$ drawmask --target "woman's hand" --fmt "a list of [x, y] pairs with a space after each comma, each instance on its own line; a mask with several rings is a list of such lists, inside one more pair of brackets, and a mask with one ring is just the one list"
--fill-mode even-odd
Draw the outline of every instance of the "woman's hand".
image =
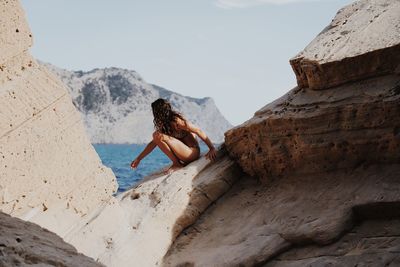
[[132, 161], [130, 167], [131, 165], [132, 170], [133, 169], [137, 168], [138, 164], [139, 166], [140, 160], [136, 158], [136, 159]]
[[205, 156], [206, 158], [212, 161], [214, 161], [216, 159], [216, 155], [217, 153], [215, 149], [216, 148], [211, 148], [207, 153]]

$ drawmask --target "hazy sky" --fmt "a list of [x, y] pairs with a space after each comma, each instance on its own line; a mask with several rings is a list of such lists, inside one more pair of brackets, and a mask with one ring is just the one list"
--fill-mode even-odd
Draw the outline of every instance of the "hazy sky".
[[34, 45], [31, 51], [36, 58], [70, 70], [86, 70], [112, 66], [136, 70], [147, 82], [156, 84], [181, 94], [196, 97], [211, 96], [225, 117], [236, 126], [249, 118], [259, 109], [295, 86], [295, 77], [288, 60], [304, 48], [331, 20], [341, 7], [354, 1], [346, 0], [169, 0], [35, 0], [22, 0], [34, 37]]

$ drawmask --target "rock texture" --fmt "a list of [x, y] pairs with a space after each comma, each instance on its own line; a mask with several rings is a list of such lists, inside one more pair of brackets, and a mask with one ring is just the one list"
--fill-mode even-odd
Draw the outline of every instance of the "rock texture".
[[208, 165], [208, 160], [202, 159], [170, 175], [154, 175], [136, 187], [118, 196], [116, 201], [109, 205], [100, 209], [97, 213], [89, 217], [87, 222], [82, 223], [82, 228], [77, 228], [65, 239], [77, 247], [79, 251], [98, 260], [108, 266], [160, 266], [163, 258], [177, 235], [185, 228], [194, 223], [205, 209], [228, 190], [231, 186], [242, 174], [238, 166], [225, 155], [220, 158], [215, 164]]
[[[400, 73], [380, 75], [384, 72], [375, 71], [374, 77], [346, 83], [324, 91], [315, 91], [300, 85], [279, 99], [256, 112], [252, 119], [226, 133], [226, 144], [231, 156], [237, 159], [243, 169], [251, 175], [258, 175], [264, 180], [293, 173], [311, 173], [342, 169], [350, 169], [364, 163], [394, 163], [400, 161], [399, 149], [400, 145]], [[356, 26], [348, 22], [347, 27], [354, 26], [355, 30], [346, 34], [349, 40], [358, 39], [360, 34], [358, 30], [360, 26], [369, 28], [367, 33], [379, 39], [378, 43], [388, 48], [370, 47], [371, 41], [364, 46], [353, 43], [342, 43], [341, 39], [331, 43], [331, 49], [342, 47], [344, 60], [335, 63], [335, 70], [346, 70], [346, 74], [338, 76], [343, 82], [347, 81], [345, 76], [358, 72], [358, 68], [348, 69], [350, 65], [346, 60], [353, 57], [352, 49], [379, 49], [379, 51], [391, 51], [391, 44], [400, 43], [400, 34], [395, 34], [391, 29], [400, 29], [400, 1], [358, 1], [340, 10], [333, 21], [338, 21], [353, 14], [361, 17]], [[320, 34], [302, 53], [306, 53], [312, 46], [315, 51], [320, 46], [321, 60], [331, 60], [331, 55], [325, 53], [325, 41]], [[378, 20], [383, 20], [388, 29], [385, 33], [373, 28], [372, 24], [364, 20], [373, 9]], [[388, 58], [379, 56], [377, 60], [394, 66], [400, 64], [399, 53]], [[391, 33], [389, 40], [379, 40], [387, 35]], [[370, 63], [368, 56], [358, 55]], [[328, 84], [329, 80], [323, 79]]]
[[72, 267], [74, 266], [96, 267], [104, 266], [91, 259], [78, 253], [74, 247], [66, 243], [58, 236], [46, 230], [35, 224], [21, 220], [0, 212], [0, 266], [6, 267], [23, 266], [64, 266]]
[[[299, 55], [303, 58], [291, 63], [302, 67], [309, 67], [306, 57], [316, 55], [314, 62], [317, 69], [300, 69], [307, 75], [299, 77], [299, 85], [277, 100], [258, 111], [253, 118], [227, 132], [225, 142], [229, 154], [242, 168], [248, 176], [238, 180], [228, 192], [203, 213], [197, 221], [180, 234], [164, 258], [164, 266], [395, 266], [399, 265], [400, 253], [399, 237], [400, 177], [400, 75], [397, 70], [400, 61], [396, 50], [400, 41], [399, 1], [371, 1], [361, 0], [340, 10], [333, 22]], [[346, 37], [335, 38], [327, 45], [325, 39], [347, 29]], [[361, 44], [364, 34], [376, 40]]]
[[[20, 7], [18, 1], [0, 1], [1, 8], [0, 13], [0, 35], [1, 51], [0, 60], [1, 64], [5, 62], [16, 55], [26, 51], [27, 47], [32, 46], [32, 35], [25, 19], [22, 19], [15, 15], [21, 12]], [[0, 71], [4, 71], [2, 68]]]
[[264, 265], [264, 267], [273, 267], [312, 266], [390, 266], [394, 267], [400, 265], [400, 220], [396, 219], [390, 219], [386, 220], [373, 220], [363, 221], [348, 233], [347, 233], [334, 244], [323, 247], [312, 245], [294, 249], [277, 257], [277, 258]]
[[[1, 42], [1, 51], [7, 51], [8, 58], [1, 62], [0, 81], [0, 208], [3, 212], [38, 223], [42, 226], [63, 236], [70, 230], [71, 224], [79, 221], [93, 209], [106, 203], [116, 189], [116, 180], [111, 170], [103, 166], [97, 154], [85, 134], [83, 125], [79, 114], [73, 106], [71, 99], [62, 83], [37, 63], [29, 54], [28, 49], [31, 43], [26, 41], [24, 49], [20, 47], [23, 42], [11, 48], [6, 45], [10, 42]], [[24, 19], [24, 15], [17, 1], [1, 1], [2, 12], [12, 16], [1, 17], [1, 27], [6, 28], [11, 24], [19, 25], [19, 34], [30, 35]], [[13, 40], [15, 33], [15, 28], [9, 37]]]
[[[212, 203], [229, 189], [242, 174], [238, 166], [221, 149], [217, 163], [210, 165], [207, 159], [203, 158], [170, 175], [159, 174], [147, 178], [145, 182], [121, 195], [115, 196], [116, 180], [111, 170], [102, 165], [86, 134], [79, 112], [75, 108], [66, 87], [43, 66], [37, 63], [29, 54], [30, 41], [21, 41], [14, 31], [8, 31], [1, 34], [0, 51], [7, 51], [7, 57], [1, 62], [0, 81], [0, 210], [15, 217], [34, 222], [58, 235], [81, 252], [108, 266], [154, 266], [161, 263], [162, 258], [177, 235], [185, 228], [196, 221], [197, 217]], [[73, 266], [77, 257], [73, 256], [74, 250], [44, 231], [44, 241], [34, 235], [40, 228], [32, 226], [31, 238], [28, 233], [20, 240], [27, 240], [28, 248], [23, 244], [16, 245], [8, 239], [17, 230], [10, 227], [8, 222], [14, 220], [16, 226], [20, 226], [22, 232], [27, 228], [19, 220], [0, 215], [0, 253], [0, 259], [7, 264], [19, 261], [22, 266], [42, 264], [61, 266]], [[19, 33], [30, 35], [19, 2], [14, 0], [1, 1], [1, 12], [8, 15], [0, 18], [0, 24], [3, 29], [19, 27]], [[82, 256], [82, 263], [75, 266], [90, 266], [95, 263]], [[43, 257], [37, 255], [44, 251]], [[53, 246], [52, 251], [46, 244]], [[47, 260], [46, 255], [52, 256]]]
[[79, 71], [70, 71], [58, 68], [48, 63], [41, 63], [55, 74], [66, 84], [75, 106], [80, 112], [92, 143], [145, 143], [150, 141], [154, 130], [153, 119], [151, 108], [151, 103], [160, 97], [168, 99], [176, 110], [182, 113], [189, 120], [204, 130], [214, 143], [222, 143], [224, 139], [224, 132], [233, 127], [222, 115], [211, 98], [207, 97], [201, 99], [184, 96], [155, 85], [148, 84], [136, 71], [116, 68], [95, 69], [87, 72]]
[[295, 88], [286, 95], [256, 112], [255, 117], [241, 125], [226, 133], [226, 144], [232, 157], [236, 158], [243, 169], [249, 174], [258, 176], [265, 181], [293, 173], [306, 174], [330, 171], [340, 169], [351, 169], [363, 164], [380, 163], [395, 163], [400, 161], [400, 127], [400, 75], [388, 75], [351, 83], [333, 88], [322, 92], [305, 89]]
[[[194, 225], [183, 232], [177, 239], [164, 260], [165, 266], [260, 266], [265, 263], [269, 266], [328, 266], [331, 262], [344, 263], [332, 266], [355, 266], [349, 264], [370, 260], [370, 266], [384, 266], [392, 260], [400, 258], [400, 249], [398, 236], [399, 226], [393, 221], [384, 221], [400, 216], [400, 183], [399, 178], [400, 164], [379, 166], [361, 167], [351, 171], [338, 171], [324, 174], [287, 176], [267, 184], [262, 184], [256, 179], [247, 176], [239, 180], [228, 193], [221, 198], [198, 219]], [[364, 228], [363, 233], [357, 236], [352, 233], [358, 231], [360, 225]], [[369, 233], [368, 225], [376, 225]], [[378, 226], [387, 227], [379, 230]]]
[[328, 26], [300, 53], [290, 60], [293, 69], [295, 73], [299, 88], [307, 87], [311, 89], [322, 89], [378, 75], [394, 73], [400, 73], [400, 43], [399, 39], [400, 31], [400, 2], [396, 0], [371, 0], [369, 1], [357, 1], [339, 10], [336, 16]]
[[[108, 266], [322, 266], [335, 265], [395, 266], [399, 265], [400, 171], [400, 73], [379, 66], [369, 74], [354, 67], [354, 76], [350, 73], [352, 64], [371, 59], [370, 54], [378, 51], [377, 58], [386, 66], [399, 64], [396, 55], [387, 58], [385, 53], [392, 53], [393, 46], [377, 47], [358, 56], [361, 61], [355, 61], [351, 48], [344, 49], [343, 60], [335, 61], [336, 67], [350, 71], [334, 77], [342, 84], [334, 84], [325, 75], [327, 90], [312, 90], [311, 81], [320, 79], [317, 72], [307, 73], [308, 85], [301, 84], [281, 98], [258, 111], [252, 119], [226, 133], [226, 148], [220, 150], [217, 161], [211, 164], [204, 157], [169, 175], [156, 174], [145, 179], [142, 183], [118, 196], [112, 196], [116, 186], [112, 172], [103, 166], [85, 134], [82, 121], [65, 87], [29, 55], [30, 34], [17, 1], [2, 1], [1, 12], [9, 15], [0, 17], [2, 29], [20, 27], [19, 32], [8, 30], [1, 33], [1, 51], [8, 49], [0, 65], [0, 209], [14, 216], [35, 222], [56, 233], [83, 253]], [[21, 231], [30, 225], [0, 214], [0, 230], [8, 242], [0, 242], [0, 260], [7, 263], [17, 260], [31, 266], [37, 263], [28, 260], [43, 260], [35, 256], [39, 248], [21, 248], [17, 239], [8, 239], [16, 230], [8, 222], [13, 220]], [[363, 19], [370, 10], [379, 11], [376, 18], [382, 18], [388, 29], [398, 29], [398, 18], [390, 12], [398, 10], [398, 1], [370, 1], [362, 0], [341, 10], [334, 21], [346, 14], [356, 14], [355, 7], [359, 8], [360, 22], [368, 34], [380, 35], [372, 26], [366, 27]], [[63, 258], [74, 250], [58, 241], [51, 246], [58, 249], [43, 248], [58, 261], [73, 262], [76, 258]], [[323, 32], [312, 44], [324, 50]], [[333, 42], [332, 47], [343, 45], [354, 46], [339, 39]], [[21, 243], [39, 241], [24, 234]], [[56, 242], [53, 236], [42, 235], [49, 242]], [[321, 60], [330, 61], [329, 56], [322, 56]], [[370, 50], [360, 45], [361, 52]], [[15, 33], [28, 34], [23, 38]], [[238, 162], [245, 174], [232, 159]], [[348, 33], [349, 41], [354, 34]]]

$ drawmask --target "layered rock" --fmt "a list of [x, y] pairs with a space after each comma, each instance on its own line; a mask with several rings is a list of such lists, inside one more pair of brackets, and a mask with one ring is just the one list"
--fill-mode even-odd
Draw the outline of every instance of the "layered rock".
[[8, 267], [9, 266], [28, 266], [32, 265], [37, 266], [73, 266], [98, 267], [104, 266], [83, 255], [78, 253], [74, 247], [64, 242], [60, 237], [53, 233], [46, 230], [35, 224], [21, 220], [0, 212], [0, 266]]
[[[318, 60], [314, 61], [317, 71], [309, 69], [298, 71], [299, 85], [277, 100], [258, 111], [253, 118], [227, 132], [225, 142], [229, 154], [249, 176], [241, 179], [194, 223], [180, 234], [164, 258], [165, 266], [360, 266], [398, 266], [400, 257], [399, 232], [400, 182], [399, 178], [400, 168], [400, 75], [397, 70], [400, 61], [396, 52], [400, 41], [399, 28], [399, 1], [371, 1], [361, 0], [340, 10], [333, 21], [301, 54], [300, 61], [291, 63], [308, 69], [307, 55], [314, 53]], [[348, 30], [345, 41], [334, 38], [329, 46], [324, 42], [338, 29]], [[376, 37], [375, 43], [362, 45], [360, 39], [363, 33]], [[388, 32], [381, 32], [384, 24]], [[371, 11], [375, 18], [370, 22]]]
[[400, 135], [400, 75], [387, 75], [339, 86], [323, 92], [295, 88], [283, 97], [268, 105], [256, 113], [254, 118], [226, 133], [226, 144], [232, 157], [236, 158], [243, 169], [249, 174], [258, 176], [264, 181], [294, 173], [305, 174], [323, 172], [340, 169], [351, 169], [363, 164], [382, 163], [394, 163], [399, 162]]
[[[387, 72], [375, 71], [374, 77], [346, 83], [323, 91], [315, 91], [300, 84], [284, 96], [256, 112], [252, 119], [226, 133], [226, 144], [231, 156], [235, 158], [247, 173], [266, 179], [293, 173], [311, 173], [342, 169], [350, 169], [364, 163], [392, 163], [399, 162], [400, 132], [400, 73], [380, 75]], [[366, 76], [357, 76], [358, 69], [354, 66], [354, 73], [347, 60], [353, 56], [352, 49], [376, 49], [372, 51], [392, 51], [392, 45], [400, 42], [400, 34], [392, 32], [400, 27], [400, 17], [392, 15], [392, 11], [400, 14], [400, 4], [398, 1], [358, 1], [340, 10], [333, 21], [340, 21], [347, 16], [349, 21], [346, 27], [354, 26], [356, 30], [347, 32], [347, 40], [360, 39], [358, 29], [367, 26], [369, 35], [375, 36], [378, 47], [370, 47], [370, 41], [364, 46], [349, 41], [343, 44], [341, 39], [330, 43], [330, 49], [342, 51], [341, 57], [345, 60], [336, 62], [334, 69], [339, 71], [346, 69], [346, 74], [337, 76], [341, 83], [348, 81], [346, 75], [353, 75], [359, 79]], [[389, 30], [383, 33], [374, 28], [368, 20], [359, 19], [356, 26], [349, 22], [352, 16], [370, 17], [364, 14], [373, 11], [377, 13], [377, 20], [385, 24]], [[310, 47], [321, 52], [321, 60], [331, 60], [331, 54], [326, 54], [324, 49], [326, 32], [318, 36], [301, 54], [306, 54]], [[378, 56], [377, 60], [394, 66], [400, 63], [399, 54], [387, 58]], [[368, 55], [360, 54], [361, 59], [370, 61]], [[328, 85], [330, 80], [323, 79]]]
[[302, 88], [307, 87], [311, 89], [322, 89], [343, 84], [347, 82], [395, 72], [400, 73], [400, 43], [399, 39], [400, 31], [400, 2], [395, 0], [372, 0], [368, 1], [357, 1], [339, 10], [332, 22], [301, 52], [290, 60], [291, 65], [296, 75], [298, 86]]
[[[0, 75], [0, 182], [1, 210], [14, 216], [33, 221], [55, 232], [81, 252], [108, 266], [252, 266], [347, 265], [363, 263], [373, 265], [396, 265], [400, 256], [398, 223], [400, 202], [399, 161], [400, 135], [399, 107], [400, 75], [393, 69], [368, 73], [355, 70], [354, 81], [347, 72], [334, 81], [340, 81], [341, 86], [326, 79], [328, 90], [313, 90], [310, 81], [314, 79], [313, 72], [308, 76], [308, 87], [301, 84], [281, 98], [258, 111], [252, 119], [226, 133], [226, 145], [230, 158], [221, 150], [217, 161], [211, 164], [203, 158], [170, 175], [155, 174], [123, 194], [115, 196], [115, 177], [101, 163], [84, 132], [83, 125], [64, 86], [33, 59], [27, 52], [30, 42], [25, 36], [14, 48], [1, 64]], [[1, 17], [1, 27], [7, 29], [16, 25], [26, 25], [17, 1], [2, 2], [3, 13], [15, 15]], [[398, 1], [370, 1], [362, 0], [341, 10], [338, 15], [352, 14], [352, 8], [380, 10], [382, 2], [391, 10], [397, 10]], [[381, 14], [389, 28], [398, 28], [398, 17]], [[338, 68], [347, 68], [346, 62], [359, 62], [349, 53], [336, 63]], [[0, 38], [16, 43], [14, 32], [9, 31]], [[71, 251], [69, 247], [53, 257], [60, 260]], [[394, 56], [389, 58], [386, 66], [395, 66], [399, 60]], [[2, 226], [6, 235], [11, 235], [15, 229]], [[371, 51], [383, 50], [392, 51], [392, 45]], [[243, 174], [231, 157], [235, 159], [247, 174]], [[0, 259], [6, 262], [13, 261], [13, 256]], [[370, 60], [369, 53], [364, 53], [359, 56]], [[8, 218], [0, 215], [0, 222], [8, 222]], [[315, 48], [324, 45], [314, 41]], [[27, 259], [18, 253], [19, 261]], [[63, 243], [53, 246], [65, 248]], [[29, 33], [28, 28], [19, 31]]]
[[[346, 234], [333, 244], [323, 247], [312, 245], [296, 248], [279, 256], [263, 266], [266, 267], [278, 266], [282, 267], [307, 266], [391, 266], [400, 266], [400, 220], [396, 219], [389, 219], [387, 220], [373, 220], [363, 221], [348, 233]], [[397, 209], [399, 207], [392, 207]]]
[[[242, 178], [221, 198], [198, 219], [195, 224], [184, 231], [176, 240], [164, 260], [164, 266], [260, 266], [269, 263], [265, 266], [315, 266], [327, 266], [334, 261], [339, 266], [349, 266], [353, 262], [369, 261], [370, 266], [382, 266], [400, 258], [399, 227], [395, 221], [386, 221], [399, 216], [400, 198], [400, 184], [399, 179], [400, 165], [392, 165], [362, 167], [349, 171], [339, 171], [321, 174], [305, 175], [289, 175], [267, 184], [260, 183], [258, 179], [247, 177]], [[388, 226], [380, 231], [376, 228], [369, 230], [367, 225]], [[360, 224], [364, 229], [364, 234], [358, 236], [353, 234], [359, 230]], [[346, 235], [336, 243], [345, 233]]]

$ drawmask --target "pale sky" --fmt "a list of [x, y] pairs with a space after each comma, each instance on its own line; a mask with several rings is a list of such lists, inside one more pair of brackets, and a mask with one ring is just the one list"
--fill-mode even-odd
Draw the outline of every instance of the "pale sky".
[[194, 97], [212, 97], [222, 113], [232, 124], [237, 125], [252, 117], [257, 110], [285, 93], [296, 85], [295, 77], [288, 60], [299, 52], [332, 20], [337, 10], [353, 1], [345, 0], [163, 0], [28, 0], [22, 0], [34, 37], [34, 45], [31, 51], [36, 58], [70, 70], [90, 70], [94, 68], [117, 67], [135, 70], [149, 83], [153, 83], [175, 92]]

